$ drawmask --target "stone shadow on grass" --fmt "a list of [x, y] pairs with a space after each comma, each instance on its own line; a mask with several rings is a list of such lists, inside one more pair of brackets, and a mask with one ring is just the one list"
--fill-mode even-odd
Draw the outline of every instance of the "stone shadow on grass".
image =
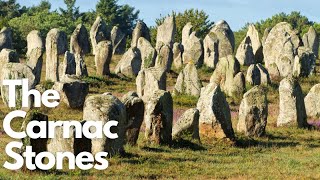
[[176, 139], [178, 140], [173, 140], [171, 147], [171, 148], [178, 149], [184, 148], [186, 149], [190, 149], [194, 151], [201, 151], [206, 150], [206, 148], [202, 146], [198, 143], [187, 140], [181, 139]]

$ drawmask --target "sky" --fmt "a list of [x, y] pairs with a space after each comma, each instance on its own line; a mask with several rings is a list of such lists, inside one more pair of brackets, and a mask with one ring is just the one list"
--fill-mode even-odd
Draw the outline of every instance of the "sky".
[[[320, 22], [320, 0], [118, 0], [118, 4], [128, 4], [140, 10], [139, 19], [142, 19], [147, 25], [151, 26], [155, 25], [155, 20], [161, 16], [169, 14], [173, 11], [178, 12], [182, 12], [187, 9], [193, 8], [205, 11], [209, 16], [210, 20], [216, 22], [222, 19], [227, 21], [233, 30], [238, 30], [247, 23], [251, 23], [259, 21], [281, 12], [289, 13], [292, 11], [300, 11], [302, 15], [307, 16], [311, 21]], [[95, 9], [95, 6], [98, 0], [77, 0], [76, 5], [80, 7], [80, 11], [82, 12]], [[30, 6], [38, 4], [41, 0], [17, 0], [18, 3], [25, 6]], [[64, 6], [63, 0], [49, 0], [52, 5], [53, 10]]]

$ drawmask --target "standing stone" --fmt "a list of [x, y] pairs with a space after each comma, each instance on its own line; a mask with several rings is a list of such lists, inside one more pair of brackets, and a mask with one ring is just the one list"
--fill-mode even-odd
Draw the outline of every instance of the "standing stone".
[[229, 55], [233, 55], [234, 50], [235, 46], [235, 40], [233, 32], [230, 28], [230, 27], [226, 21], [223, 20], [216, 23], [209, 33], [209, 36], [217, 38], [217, 39], [219, 43], [218, 45], [219, 59], [225, 57]]
[[[34, 89], [36, 84], [35, 83], [35, 77], [33, 73], [31, 68], [24, 64], [20, 63], [5, 63], [1, 71], [2, 77], [1, 81], [6, 80], [21, 80], [25, 78], [28, 79], [28, 90]], [[1, 93], [3, 101], [6, 106], [9, 106], [9, 86], [7, 85], [1, 85]], [[15, 92], [16, 104], [16, 108], [14, 109], [21, 109], [22, 103], [22, 88], [18, 88]], [[31, 109], [32, 99], [30, 95], [29, 100], [29, 104], [28, 108], [24, 108], [22, 109], [28, 110], [30, 107]]]
[[167, 46], [171, 49], [172, 49], [174, 42], [174, 37], [176, 32], [176, 28], [175, 17], [173, 16], [169, 16], [164, 20], [163, 24], [158, 27], [157, 29], [156, 50], [159, 52], [162, 46]]
[[271, 28], [266, 28], [263, 35], [261, 42], [263, 47], [265, 46], [265, 43], [268, 36], [271, 30]]
[[137, 47], [140, 51], [142, 63], [141, 61], [141, 69], [152, 67], [154, 66], [155, 62], [155, 61], [157, 54], [156, 50], [154, 49], [149, 41], [143, 37], [140, 37], [137, 44]]
[[39, 84], [40, 82], [42, 70], [43, 58], [42, 59], [43, 53], [43, 49], [39, 47], [37, 48], [35, 48], [30, 51], [28, 56], [27, 59], [26, 64], [31, 68], [33, 73], [35, 77], [35, 84]]
[[285, 77], [289, 76], [293, 74], [294, 59], [297, 54], [297, 51], [300, 44], [299, 36], [297, 34], [292, 28], [290, 24], [285, 22], [283, 22], [276, 25], [270, 32], [266, 40], [263, 50], [265, 64], [267, 69], [271, 68], [271, 66], [276, 66], [278, 70], [281, 77]]
[[168, 72], [172, 69], [171, 68], [173, 61], [173, 53], [170, 47], [166, 45], [163, 45], [159, 51], [157, 58], [156, 57], [155, 67], [162, 68], [166, 70], [166, 72]]
[[250, 37], [252, 47], [255, 61], [261, 63], [262, 63], [263, 57], [263, 48], [261, 42], [260, 43], [259, 33], [253, 24], [250, 24], [248, 28], [247, 37]]
[[239, 110], [239, 119], [237, 127], [237, 131], [239, 132], [243, 132], [245, 135], [250, 137], [254, 136], [259, 137], [265, 134], [265, 130], [267, 123], [268, 112], [268, 108], [267, 95], [265, 89], [259, 86], [254, 87], [244, 94], [243, 100], [241, 102]]
[[267, 70], [259, 63], [257, 64], [253, 64], [250, 66], [249, 67], [247, 71], [246, 80], [250, 85], [266, 85], [271, 84], [271, 82], [269, 74]]
[[60, 78], [58, 79], [62, 80], [63, 79], [65, 75], [75, 75], [76, 73], [76, 65], [75, 58], [74, 54], [71, 53], [67, 51], [65, 54], [63, 63], [61, 65], [60, 63], [59, 72]]
[[203, 62], [203, 45], [200, 39], [196, 36], [196, 32], [192, 32], [192, 27], [191, 23], [188, 23], [184, 28], [182, 34], [183, 32], [182, 39], [182, 44], [184, 48], [183, 59], [183, 63], [185, 64], [191, 62], [195, 63], [197, 67], [198, 67], [202, 66]]
[[31, 31], [27, 36], [27, 57], [28, 57], [33, 49], [40, 48], [41, 52], [44, 47], [43, 39], [42, 38], [39, 31], [35, 30]]
[[73, 55], [75, 56], [76, 70], [76, 76], [83, 77], [84, 77], [88, 76], [88, 72], [86, 64], [82, 56], [78, 54]]
[[1, 29], [0, 34], [0, 51], [5, 48], [10, 49], [12, 49], [13, 45], [12, 47], [12, 30], [9, 28], [5, 27]]
[[261, 79], [260, 81], [262, 85], [267, 85], [271, 84], [271, 80], [268, 70], [261, 64], [259, 63], [255, 65], [258, 67], [258, 68], [260, 72]]
[[291, 77], [287, 77], [280, 82], [279, 91], [280, 100], [280, 104], [279, 106], [280, 110], [277, 122], [277, 126], [286, 126], [295, 125], [301, 128], [302, 127], [306, 127], [307, 125], [307, 118], [303, 95], [301, 88], [297, 80]]
[[139, 38], [142, 37], [146, 39], [147, 41], [151, 42], [150, 34], [149, 29], [146, 24], [142, 21], [139, 20], [136, 25], [135, 29], [133, 30], [132, 35], [131, 47], [136, 47], [138, 43]]
[[116, 26], [114, 26], [111, 32], [111, 38], [112, 44], [114, 48], [113, 49], [113, 54], [121, 54], [125, 53], [126, 47], [126, 34], [125, 34]]
[[184, 112], [184, 113], [173, 126], [172, 135], [174, 139], [181, 138], [183, 137], [181, 136], [187, 136], [187, 137], [191, 136], [191, 138], [196, 140], [200, 140], [199, 129], [199, 116], [200, 118], [199, 110], [195, 109], [190, 109]]
[[96, 55], [96, 46], [100, 43], [98, 42], [109, 40], [110, 38], [110, 34], [106, 24], [100, 16], [98, 16], [95, 21], [91, 28], [90, 32], [90, 36], [93, 52], [94, 55]]
[[142, 99], [138, 97], [137, 93], [136, 93], [132, 91], [126, 94], [122, 97], [122, 101], [126, 107], [128, 126], [126, 132], [126, 142], [131, 145], [136, 145], [139, 136], [140, 128], [142, 124], [144, 117], [144, 103]]
[[149, 96], [145, 98], [145, 123], [146, 127], [145, 132], [145, 136], [148, 141], [157, 144], [171, 144], [172, 138], [173, 111], [173, 101], [170, 92], [165, 91], [161, 90], [156, 90]]
[[137, 93], [140, 96], [138, 97], [142, 97], [153, 93], [154, 91], [159, 90], [166, 90], [166, 73], [164, 69], [152, 67], [150, 68], [144, 69], [140, 71], [136, 79]]
[[110, 70], [109, 66], [111, 62], [113, 49], [112, 44], [110, 41], [100, 41], [96, 47], [95, 60], [95, 66], [97, 71], [97, 75], [101, 76], [110, 74]]
[[142, 62], [141, 61], [141, 56], [139, 50], [136, 48], [130, 48], [122, 57], [115, 69], [115, 73], [117, 74], [121, 74], [127, 77], [136, 77], [140, 71]]
[[83, 55], [90, 53], [91, 49], [90, 50], [90, 45], [88, 32], [84, 25], [83, 24], [79, 24], [76, 28], [71, 36], [70, 41], [70, 52], [74, 54], [78, 54]]
[[215, 69], [219, 59], [219, 41], [217, 36], [213, 33], [209, 33], [205, 38], [203, 42], [204, 48], [204, 64], [209, 67], [213, 69]]
[[250, 66], [251, 64], [255, 64], [255, 60], [254, 53], [251, 40], [249, 36], [247, 36], [241, 43], [238, 48], [236, 55], [236, 57], [240, 64], [246, 66]]
[[187, 45], [187, 42], [189, 38], [189, 37], [192, 33], [192, 29], [193, 27], [191, 23], [192, 22], [189, 22], [183, 27], [182, 32], [182, 44], [184, 47], [186, 43]]
[[201, 91], [202, 84], [198, 76], [197, 70], [195, 65], [191, 63], [190, 63], [186, 65], [186, 66], [180, 73], [177, 79], [177, 80], [176, 84], [174, 88], [174, 92], [178, 94], [180, 93], [182, 94], [186, 94], [195, 96], [199, 96]]
[[[83, 119], [90, 121], [102, 122], [102, 125], [105, 125], [109, 121], [117, 121], [118, 125], [111, 130], [112, 133], [117, 133], [118, 138], [114, 139], [110, 139], [105, 136], [102, 138], [96, 138], [92, 139], [92, 154], [94, 155], [99, 152], [107, 152], [111, 155], [120, 153], [120, 154], [124, 152], [124, 148], [126, 129], [128, 123], [126, 115], [126, 108], [124, 104], [120, 100], [114, 96], [110, 94], [106, 94], [102, 95], [96, 95], [88, 97], [85, 102], [83, 113]], [[95, 128], [91, 128], [90, 130], [95, 132]]]
[[10, 62], [13, 63], [18, 63], [20, 62], [19, 59], [18, 55], [15, 50], [6, 49], [2, 49], [0, 53], [0, 85], [2, 85], [2, 70], [5, 64]]
[[315, 118], [315, 119], [320, 118], [320, 84], [315, 84], [317, 85], [313, 86], [307, 95], [304, 99], [305, 103], [306, 111], [308, 117]]
[[84, 104], [86, 96], [88, 95], [89, 89], [89, 84], [83, 81], [77, 80], [77, 79], [70, 76], [66, 75], [61, 82], [55, 82], [53, 89], [59, 92], [61, 101], [62, 101], [67, 104], [68, 107], [73, 108], [82, 108]]
[[298, 54], [296, 55], [294, 60], [293, 75], [297, 77], [307, 77], [311, 75], [315, 74], [316, 70], [316, 56], [311, 50], [311, 49], [303, 47], [299, 47], [298, 50]]
[[183, 46], [179, 43], [174, 43], [173, 48], [173, 64], [176, 69], [180, 69], [183, 65], [182, 55], [184, 50], [183, 51]]
[[200, 127], [200, 134], [206, 137], [217, 139], [222, 139], [226, 138], [234, 141], [235, 137], [234, 132], [232, 126], [230, 110], [229, 106], [223, 93], [220, 88], [220, 86], [214, 83], [209, 83], [206, 87], [202, 88], [200, 97], [197, 104], [197, 108], [200, 112], [199, 122], [200, 122], [199, 129]]
[[319, 44], [319, 37], [316, 31], [312, 25], [309, 29], [309, 31], [305, 34], [304, 35], [302, 39], [303, 41], [304, 46], [311, 49], [315, 55], [316, 57], [317, 58], [318, 58]]
[[67, 50], [67, 38], [66, 34], [58, 29], [51, 29], [47, 35], [46, 42], [46, 80], [50, 80], [54, 82], [59, 80], [59, 55], [64, 54]]

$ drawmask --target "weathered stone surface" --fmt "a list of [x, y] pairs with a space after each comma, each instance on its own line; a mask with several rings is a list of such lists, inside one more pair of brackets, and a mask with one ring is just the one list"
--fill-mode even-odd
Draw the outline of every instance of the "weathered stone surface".
[[[117, 139], [110, 139], [105, 136], [101, 138], [92, 139], [92, 152], [95, 156], [95, 154], [102, 151], [107, 152], [111, 155], [125, 152], [123, 148], [125, 141], [126, 128], [128, 124], [126, 113], [126, 108], [124, 104], [120, 100], [114, 96], [110, 94], [103, 95], [96, 95], [88, 97], [85, 102], [83, 113], [83, 119], [90, 121], [95, 121], [102, 122], [103, 125], [109, 121], [113, 120], [118, 122], [117, 126], [111, 129], [111, 133], [117, 133], [118, 137]], [[95, 128], [89, 129], [94, 132]]]
[[85, 100], [85, 99], [89, 92], [89, 84], [83, 81], [77, 79], [71, 76], [65, 75], [62, 80], [61, 82], [55, 82], [53, 89], [59, 92], [61, 101], [62, 101], [67, 104], [68, 107], [73, 108], [79, 108], [83, 107]]
[[121, 74], [127, 77], [133, 77], [137, 76], [141, 68], [141, 64], [142, 64], [140, 51], [136, 48], [130, 48], [122, 57], [115, 69], [115, 73], [117, 74]]
[[2, 70], [5, 64], [10, 62], [14, 63], [18, 63], [20, 62], [19, 60], [18, 53], [17, 55], [16, 51], [8, 49], [2, 49], [0, 53], [0, 85], [2, 85]]
[[95, 65], [97, 70], [97, 75], [99, 75], [101, 76], [110, 74], [110, 70], [109, 66], [111, 62], [113, 49], [112, 44], [110, 41], [100, 41], [96, 47], [95, 61]]
[[[20, 63], [5, 63], [1, 71], [2, 77], [1, 81], [6, 80], [20, 80], [26, 78], [28, 79], [28, 90], [36, 88], [35, 87], [35, 77], [33, 73], [31, 68], [24, 64]], [[9, 105], [9, 86], [7, 86], [1, 85], [1, 93], [4, 104], [7, 106]], [[22, 103], [21, 105], [22, 99], [22, 88], [15, 90], [16, 104], [16, 108], [14, 109], [21, 109]], [[29, 100], [29, 104], [28, 108], [24, 108], [22, 109], [28, 110], [32, 105], [32, 99], [30, 95]]]
[[217, 39], [219, 43], [218, 45], [219, 59], [233, 54], [235, 46], [235, 40], [234, 35], [227, 22], [223, 20], [216, 23], [209, 33], [209, 36], [217, 38]]
[[209, 82], [213, 82], [220, 85], [222, 90], [229, 96], [234, 97], [242, 97], [242, 96], [245, 91], [245, 79], [244, 75], [240, 71], [240, 65], [238, 61], [231, 55], [228, 56], [220, 59], [214, 72]]
[[76, 73], [76, 65], [75, 58], [74, 54], [67, 51], [65, 54], [63, 63], [61, 65], [60, 63], [59, 70], [59, 76], [60, 74], [59, 80], [61, 80], [63, 79], [65, 75], [75, 75]]
[[252, 47], [255, 61], [261, 63], [262, 63], [263, 57], [263, 48], [261, 42], [260, 43], [259, 33], [253, 24], [250, 24], [248, 28], [247, 37], [250, 37]]
[[259, 86], [254, 87], [244, 94], [243, 100], [241, 102], [239, 110], [239, 119], [237, 127], [237, 131], [242, 132], [247, 136], [255, 136], [259, 137], [265, 134], [265, 130], [267, 123], [268, 112], [268, 108], [267, 95], [265, 89]]
[[229, 106], [223, 93], [220, 88], [220, 86], [214, 83], [209, 83], [206, 87], [202, 88], [201, 93], [199, 100], [197, 104], [197, 108], [200, 112], [200, 116], [199, 120], [200, 124], [200, 135], [211, 138], [218, 139], [222, 139], [227, 138], [234, 141], [235, 135], [232, 126], [230, 110]]
[[131, 47], [136, 47], [139, 39], [141, 37], [145, 38], [147, 41], [151, 42], [150, 34], [149, 29], [146, 24], [142, 21], [138, 21], [135, 28], [132, 33], [132, 36]]
[[320, 84], [315, 84], [317, 85], [313, 86], [305, 98], [304, 97], [306, 112], [308, 117], [315, 118], [320, 118]]
[[12, 30], [9, 28], [5, 27], [1, 29], [0, 34], [0, 51], [5, 48], [10, 49], [12, 49]]
[[258, 67], [258, 68], [260, 72], [261, 80], [262, 81], [260, 81], [262, 85], [266, 85], [271, 84], [271, 80], [268, 70], [261, 64], [259, 63], [255, 65]]
[[165, 69], [168, 73], [171, 69], [171, 68], [173, 61], [173, 53], [170, 47], [166, 45], [165, 45], [161, 47], [157, 56], [155, 64], [155, 67], [161, 68]]
[[47, 35], [46, 42], [46, 80], [50, 80], [54, 82], [59, 80], [59, 55], [64, 54], [67, 50], [67, 38], [66, 34], [58, 29], [51, 29]]
[[204, 64], [209, 67], [215, 69], [219, 59], [219, 41], [217, 37], [214, 33], [209, 33], [205, 38], [203, 42], [204, 50]]
[[91, 28], [90, 33], [90, 37], [92, 46], [93, 54], [96, 55], [96, 47], [99, 43], [99, 42], [103, 41], [110, 40], [110, 33], [108, 28], [104, 20], [99, 16], [98, 16], [95, 21]]
[[263, 47], [264, 47], [265, 43], [266, 40], [271, 30], [271, 28], [266, 28], [263, 35], [261, 42]]
[[168, 16], [164, 21], [162, 25], [158, 26], [157, 30], [156, 49], [159, 52], [162, 46], [166, 45], [167, 46], [171, 49], [172, 49], [174, 42], [174, 37], [176, 32], [176, 28], [175, 17], [173, 16]]
[[271, 84], [271, 82], [269, 74], [267, 70], [259, 63], [258, 64], [254, 64], [250, 65], [247, 71], [246, 80], [250, 85], [266, 85]]
[[155, 61], [157, 54], [156, 50], [154, 49], [149, 41], [143, 37], [140, 37], [137, 44], [137, 47], [140, 51], [142, 63], [141, 64], [141, 69], [152, 67], [154, 66], [155, 62]]
[[140, 128], [142, 124], [144, 117], [144, 103], [142, 99], [138, 96], [136, 92], [130, 91], [122, 97], [122, 101], [126, 107], [128, 126], [126, 132], [126, 140], [127, 144], [133, 145], [137, 145], [137, 140], [139, 136]]
[[30, 56], [30, 54], [33, 49], [40, 48], [42, 50], [44, 47], [44, 43], [39, 31], [35, 30], [31, 31], [27, 36], [27, 54], [25, 55]]
[[182, 55], [184, 50], [182, 45], [179, 43], [174, 43], [173, 48], [173, 64], [176, 69], [180, 69], [183, 65]]
[[303, 94], [300, 86], [297, 80], [291, 77], [287, 77], [280, 82], [279, 91], [280, 102], [279, 105], [280, 110], [277, 122], [277, 126], [288, 126], [295, 125], [299, 127], [306, 127], [307, 125], [307, 118], [304, 100], [303, 98]]
[[203, 62], [203, 45], [201, 40], [196, 36], [196, 32], [192, 32], [192, 27], [191, 23], [187, 23], [187, 25], [183, 28], [182, 37], [182, 44], [184, 48], [183, 59], [183, 63], [185, 64], [191, 62], [196, 63], [194, 64], [198, 67], [202, 66]]
[[82, 56], [78, 54], [73, 55], [75, 56], [76, 70], [76, 76], [81, 76], [83, 77], [88, 76], [88, 72], [86, 64]]
[[316, 31], [312, 25], [309, 29], [309, 31], [305, 34], [304, 35], [302, 39], [303, 41], [304, 46], [311, 49], [315, 55], [316, 57], [317, 58], [318, 58], [319, 46], [319, 37]]
[[183, 114], [173, 126], [172, 135], [174, 139], [181, 138], [183, 137], [181, 136], [191, 136], [192, 139], [200, 140], [199, 129], [199, 120], [200, 114], [199, 110], [195, 109], [190, 109], [184, 112]]
[[114, 48], [113, 49], [113, 54], [121, 54], [125, 53], [126, 47], [126, 34], [125, 34], [116, 26], [115, 25], [111, 31], [111, 38], [112, 44]]
[[39, 47], [37, 48], [35, 48], [30, 51], [28, 56], [27, 59], [26, 64], [31, 68], [33, 73], [35, 77], [35, 84], [39, 84], [40, 82], [42, 70], [43, 60], [42, 55], [43, 57], [43, 49]]
[[177, 94], [181, 93], [182, 94], [186, 94], [195, 96], [199, 96], [201, 91], [202, 84], [198, 76], [197, 70], [195, 65], [191, 63], [190, 63], [186, 65], [186, 66], [180, 73], [177, 79], [176, 85], [175, 85], [174, 89], [174, 93]]
[[292, 29], [291, 25], [285, 22], [283, 22], [276, 25], [270, 32], [266, 40], [263, 50], [265, 64], [267, 69], [269, 70], [270, 66], [276, 65], [277, 68], [281, 77], [286, 77], [292, 75], [293, 71], [294, 61], [295, 56], [297, 55], [297, 51], [300, 44], [299, 38], [296, 32]]
[[91, 50], [90, 45], [89, 39], [89, 35], [87, 30], [83, 24], [79, 24], [76, 28], [71, 36], [70, 41], [70, 52], [74, 54], [78, 54], [83, 55], [90, 53]]
[[251, 39], [248, 35], [241, 43], [238, 48], [236, 55], [236, 57], [240, 64], [246, 66], [250, 66], [251, 64], [255, 64], [255, 60], [254, 53], [252, 45], [252, 43]]
[[296, 55], [294, 60], [293, 75], [297, 77], [307, 77], [307, 76], [315, 74], [316, 68], [316, 56], [311, 50], [311, 49], [303, 47], [299, 47], [298, 50], [298, 54]]
[[156, 90], [149, 96], [144, 99], [145, 105], [145, 115], [144, 120], [146, 127], [145, 132], [145, 136], [148, 141], [155, 144], [171, 144], [172, 138], [173, 111], [173, 101], [170, 92], [165, 91], [161, 90]]
[[166, 73], [163, 69], [159, 68], [152, 67], [150, 68], [144, 69], [140, 71], [136, 79], [137, 93], [139, 96], [140, 97], [151, 94], [155, 91], [158, 90], [166, 90]]

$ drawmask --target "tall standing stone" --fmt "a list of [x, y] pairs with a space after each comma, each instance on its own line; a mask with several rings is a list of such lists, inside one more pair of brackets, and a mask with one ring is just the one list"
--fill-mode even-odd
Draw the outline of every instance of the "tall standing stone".
[[67, 38], [66, 34], [58, 29], [51, 29], [47, 35], [46, 42], [46, 80], [50, 80], [54, 82], [59, 80], [59, 55], [64, 54], [67, 50]]
[[199, 115], [200, 117], [199, 110], [195, 109], [190, 109], [184, 112], [183, 114], [173, 126], [172, 135], [174, 139], [180, 138], [184, 138], [181, 136], [191, 136], [192, 139], [200, 140], [199, 129]]
[[[107, 152], [111, 155], [124, 153], [124, 148], [126, 128], [128, 124], [128, 121], [126, 115], [126, 108], [124, 104], [120, 100], [114, 96], [110, 94], [104, 94], [102, 95], [97, 95], [91, 96], [86, 99], [83, 111], [83, 119], [89, 121], [102, 122], [102, 126], [103, 125], [110, 121], [117, 121], [118, 125], [111, 130], [112, 133], [117, 133], [118, 138], [114, 139], [108, 139], [104, 134], [102, 138], [96, 138], [92, 139], [92, 154], [94, 155], [100, 152]], [[96, 130], [92, 126], [91, 131]]]
[[298, 50], [298, 52], [294, 59], [293, 74], [294, 76], [299, 77], [307, 77], [311, 75], [315, 74], [316, 70], [316, 56], [311, 50], [311, 49], [304, 47], [299, 47]]
[[146, 39], [147, 41], [151, 42], [150, 34], [149, 29], [146, 24], [142, 21], [139, 20], [136, 25], [135, 29], [133, 30], [132, 35], [131, 47], [136, 47], [138, 43], [139, 38], [142, 37]]
[[253, 24], [250, 24], [248, 27], [247, 35], [245, 36], [250, 37], [252, 47], [255, 61], [261, 63], [262, 63], [263, 57], [263, 49], [262, 44], [259, 37], [259, 33], [256, 28]]
[[39, 84], [40, 82], [42, 70], [43, 60], [43, 49], [39, 47], [31, 50], [28, 55], [26, 64], [31, 68], [33, 73], [35, 77], [35, 84]]
[[299, 127], [306, 127], [307, 125], [307, 118], [304, 100], [302, 91], [300, 86], [297, 80], [291, 77], [287, 77], [280, 82], [279, 91], [280, 102], [279, 106], [280, 110], [277, 122], [277, 126], [286, 126], [295, 125]]
[[155, 67], [162, 68], [166, 70], [168, 73], [171, 69], [171, 68], [173, 61], [173, 54], [172, 50], [169, 46], [165, 45], [160, 48], [160, 49], [157, 57], [155, 63]]
[[311, 49], [316, 56], [316, 58], [318, 58], [319, 44], [319, 37], [316, 31], [312, 25], [309, 29], [309, 31], [305, 34], [304, 35], [302, 39], [303, 41], [304, 46]]
[[184, 50], [183, 49], [183, 45], [179, 43], [174, 43], [173, 48], [173, 64], [176, 69], [180, 69], [183, 65], [182, 55]]
[[91, 28], [90, 32], [90, 36], [93, 52], [94, 56], [96, 53], [96, 46], [97, 46], [99, 42], [109, 40], [110, 38], [110, 33], [106, 24], [100, 16], [98, 16], [95, 21]]
[[255, 58], [253, 49], [252, 44], [251, 38], [248, 35], [241, 43], [238, 48], [236, 55], [236, 57], [240, 64], [246, 66], [250, 66], [251, 64], [255, 64]]
[[264, 47], [266, 40], [271, 30], [271, 28], [266, 28], [263, 35], [261, 42], [263, 47]]
[[219, 59], [219, 41], [217, 37], [214, 33], [209, 33], [205, 38], [203, 42], [204, 50], [204, 64], [209, 67], [215, 69]]
[[197, 70], [195, 65], [191, 63], [190, 63], [186, 65], [186, 66], [180, 73], [177, 79], [177, 80], [176, 84], [174, 88], [174, 92], [178, 94], [180, 93], [182, 94], [186, 94], [195, 96], [199, 96], [201, 91], [202, 85], [202, 84], [198, 76]]
[[184, 48], [183, 59], [183, 63], [185, 64], [191, 62], [195, 63], [198, 66], [196, 67], [200, 67], [203, 63], [203, 45], [201, 40], [196, 36], [196, 32], [192, 32], [192, 26], [190, 22], [188, 23], [187, 23], [183, 29], [182, 34], [182, 44]]
[[247, 136], [255, 136], [259, 137], [265, 134], [265, 130], [267, 123], [268, 111], [268, 107], [267, 96], [266, 92], [263, 88], [259, 86], [254, 87], [244, 94], [243, 100], [241, 102], [239, 110], [239, 119], [237, 127], [238, 132], [242, 132]]
[[78, 54], [73, 55], [75, 56], [76, 70], [76, 76], [84, 77], [88, 76], [88, 72], [86, 64], [82, 56]]
[[112, 44], [114, 48], [113, 49], [113, 54], [123, 54], [125, 52], [126, 48], [126, 34], [125, 34], [116, 26], [115, 25], [111, 31], [111, 38]]
[[313, 86], [307, 95], [304, 100], [305, 102], [306, 112], [309, 118], [310, 117], [315, 118], [319, 118], [320, 116], [320, 84], [315, 84], [317, 85]]
[[29, 56], [32, 50], [38, 48], [42, 51], [44, 47], [44, 43], [39, 31], [35, 30], [31, 31], [27, 36], [27, 56]]
[[71, 36], [70, 41], [70, 52], [74, 54], [78, 54], [83, 55], [90, 53], [91, 49], [90, 50], [90, 45], [88, 32], [84, 25], [83, 24], [79, 24], [76, 28]]
[[148, 141], [155, 144], [171, 144], [172, 138], [173, 113], [173, 101], [170, 92], [165, 91], [161, 90], [157, 90], [145, 98], [145, 123], [146, 127], [145, 132], [145, 136]]
[[0, 85], [2, 85], [2, 73], [1, 73], [3, 68], [5, 64], [10, 62], [13, 63], [18, 63], [20, 62], [19, 57], [15, 50], [7, 49], [2, 49], [0, 53]]
[[141, 57], [140, 53], [137, 48], [130, 48], [122, 57], [115, 68], [115, 73], [123, 75], [127, 77], [133, 77], [137, 76], [141, 68], [142, 60], [141, 62]]
[[101, 76], [110, 74], [110, 70], [109, 66], [111, 62], [113, 49], [112, 44], [110, 41], [100, 41], [96, 47], [95, 62], [95, 66], [97, 71], [97, 75], [99, 75]]
[[12, 30], [9, 28], [5, 27], [1, 29], [0, 34], [0, 51], [5, 48], [10, 49], [12, 49]]
[[271, 84], [271, 80], [268, 71], [259, 63], [257, 64], [253, 64], [248, 68], [246, 76], [246, 81], [251, 85], [266, 85]]
[[59, 76], [60, 82], [64, 77], [66, 75], [75, 75], [76, 73], [76, 63], [74, 54], [71, 53], [67, 51], [65, 54], [63, 63], [61, 64], [60, 64], [59, 68], [59, 72], [60, 78]]
[[141, 60], [141, 69], [152, 67], [154, 66], [155, 62], [155, 61], [157, 54], [156, 50], [154, 49], [149, 41], [143, 37], [140, 37], [137, 44], [137, 48], [140, 50]]
[[166, 73], [164, 69], [152, 67], [150, 68], [144, 69], [140, 71], [136, 79], [137, 93], [139, 96], [140, 97], [146, 96], [153, 93], [156, 90], [166, 90]]
[[167, 46], [171, 49], [173, 47], [174, 41], [174, 37], [176, 32], [176, 28], [175, 17], [173, 16], [168, 16], [164, 21], [157, 29], [157, 35], [156, 50], [159, 52], [162, 46]]

